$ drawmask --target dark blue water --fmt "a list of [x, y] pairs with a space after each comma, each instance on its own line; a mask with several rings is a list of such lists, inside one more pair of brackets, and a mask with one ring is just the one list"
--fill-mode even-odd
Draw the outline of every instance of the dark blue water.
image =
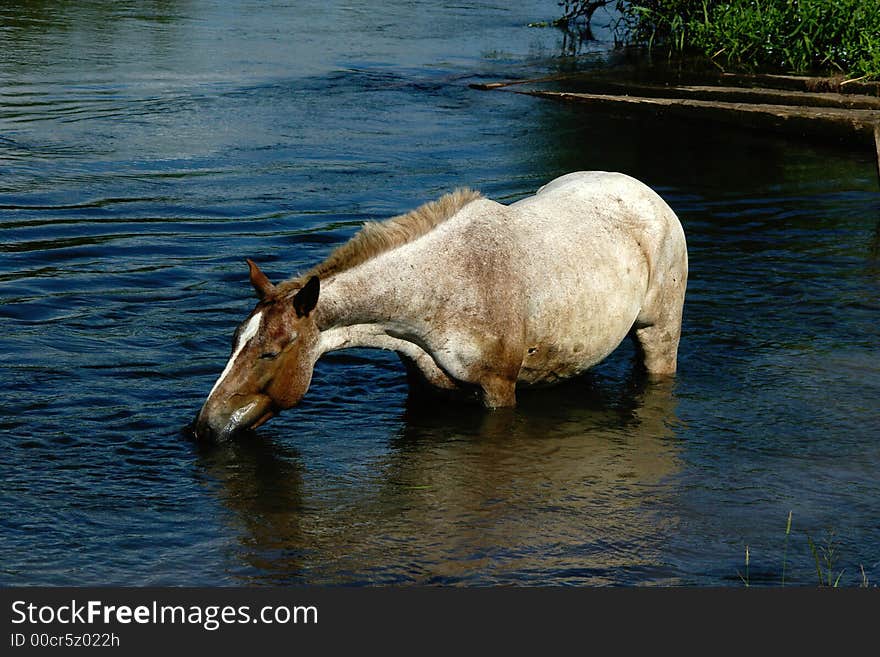
[[[781, 579], [786, 517], [794, 512], [785, 575], [790, 583], [816, 583], [807, 537], [835, 549], [832, 568], [846, 585], [880, 581], [880, 235], [880, 191], [872, 151], [854, 146], [814, 144], [672, 121], [608, 118], [531, 97], [471, 90], [468, 83], [600, 66], [606, 57], [602, 43], [566, 59], [561, 33], [524, 27], [557, 14], [556, 2], [495, 3], [261, 2], [19, 2], [0, 6], [0, 584], [162, 584], [347, 583], [739, 585], [748, 544], [751, 584], [776, 584]], [[317, 262], [367, 220], [389, 217], [464, 184], [502, 201], [517, 200], [559, 174], [576, 169], [622, 170], [654, 186], [679, 213], [689, 240], [691, 272], [678, 378], [671, 386], [648, 383], [634, 373], [628, 343], [589, 376], [557, 389], [522, 395], [515, 412], [490, 414], [453, 405], [426, 412], [409, 406], [403, 369], [393, 355], [360, 350], [325, 357], [304, 402], [244, 440], [213, 447], [195, 445], [184, 431], [225, 363], [233, 329], [253, 305], [244, 257], [255, 259], [277, 280]]]

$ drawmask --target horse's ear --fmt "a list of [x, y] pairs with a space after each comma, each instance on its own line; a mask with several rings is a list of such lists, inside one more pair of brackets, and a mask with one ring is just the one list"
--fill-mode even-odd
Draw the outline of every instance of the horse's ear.
[[258, 296], [261, 300], [274, 292], [275, 288], [266, 276], [252, 260], [247, 259], [247, 263], [249, 267], [250, 281]]
[[317, 303], [320, 291], [320, 282], [317, 276], [312, 276], [308, 281], [296, 294], [293, 299], [293, 305], [298, 317], [307, 317], [315, 307]]

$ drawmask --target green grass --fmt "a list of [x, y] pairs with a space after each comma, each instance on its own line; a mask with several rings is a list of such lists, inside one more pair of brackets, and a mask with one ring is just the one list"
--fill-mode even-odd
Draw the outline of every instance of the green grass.
[[785, 534], [785, 540], [783, 550], [782, 575], [781, 585], [785, 587], [785, 581], [787, 561], [788, 545], [789, 537], [791, 532], [792, 518], [792, 512], [790, 509], [788, 516]]
[[747, 589], [750, 585], [749, 572], [749, 565], [750, 561], [749, 554], [749, 548], [747, 544], [745, 547], [745, 574], [738, 573], [740, 578], [744, 585]]
[[[837, 547], [833, 532], [828, 530], [824, 544], [817, 545], [813, 540], [811, 536], [807, 535], [807, 538], [811, 553], [815, 561], [815, 565], [820, 587], [823, 586], [837, 588], [845, 570], [840, 570], [836, 577], [834, 577], [835, 566], [837, 559]], [[864, 570], [862, 570], [864, 580]]]
[[[830, 530], [826, 532], [823, 542], [816, 543], [810, 534], [806, 533], [806, 538], [814, 564], [819, 587], [829, 587], [836, 588], [840, 586], [846, 569], [838, 569], [839, 556], [838, 545], [834, 532]], [[788, 545], [792, 527], [792, 511], [788, 515], [783, 546], [781, 586], [785, 586], [787, 569]], [[745, 567], [744, 572], [737, 572], [745, 587], [750, 587], [751, 583], [749, 574], [750, 560], [750, 550], [747, 544], [745, 550]], [[860, 576], [857, 586], [864, 588], [871, 586], [863, 565], [859, 565]]]
[[750, 0], [725, 2], [720, 0], [582, 0], [561, 4], [569, 20], [587, 20], [598, 6], [614, 5], [620, 14], [617, 31], [619, 42], [680, 55], [701, 55], [725, 70], [845, 75], [850, 78], [880, 78], [880, 0]]

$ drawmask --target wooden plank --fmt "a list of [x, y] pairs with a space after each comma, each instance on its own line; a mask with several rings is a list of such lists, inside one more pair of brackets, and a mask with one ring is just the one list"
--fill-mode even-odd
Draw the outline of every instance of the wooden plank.
[[815, 77], [795, 75], [773, 74], [759, 74], [719, 73], [719, 80], [726, 84], [735, 84], [739, 85], [813, 92], [831, 92], [880, 96], [880, 82], [857, 79], [848, 79], [842, 76], [834, 77]]
[[831, 107], [847, 109], [873, 109], [880, 110], [880, 97], [867, 96], [829, 92], [812, 92], [743, 87], [726, 87], [703, 85], [654, 85], [642, 84], [625, 81], [598, 81], [586, 79], [582, 81], [584, 88], [578, 90], [586, 92], [634, 95], [648, 97], [662, 97], [729, 102], [814, 107]]
[[706, 119], [798, 134], [821, 134], [825, 136], [839, 138], [867, 137], [874, 138], [876, 127], [880, 122], [880, 110], [831, 108], [684, 99], [642, 97], [533, 90], [515, 92], [521, 94], [588, 105], [600, 109], [614, 111], [649, 111], [654, 113], [687, 118]]
[[880, 122], [875, 126], [874, 135], [877, 157], [878, 171], [878, 175], [880, 175]]
[[[605, 73], [580, 73], [559, 74], [537, 78], [468, 84], [470, 88], [481, 90], [494, 90], [517, 86], [540, 84], [545, 82], [569, 80], [573, 82], [571, 91], [590, 93], [622, 93], [653, 97], [693, 98], [700, 100], [720, 100], [732, 102], [754, 102], [768, 104], [799, 105], [861, 109], [880, 109], [880, 94], [821, 90], [809, 90], [808, 80], [824, 82], [832, 79], [822, 78], [806, 78], [795, 76], [764, 76], [759, 79], [780, 78], [793, 81], [785, 88], [746, 86], [730, 86], [700, 83], [660, 83], [633, 78], [623, 78]], [[735, 82], [731, 74], [720, 74], [724, 81]], [[749, 76], [746, 80], [754, 82], [758, 81], [758, 76]], [[862, 83], [866, 85], [878, 83]]]
[[[870, 81], [837, 77], [815, 77], [795, 75], [770, 74], [714, 73], [701, 73], [673, 71], [647, 72], [630, 67], [619, 67], [600, 71], [564, 73], [540, 78], [512, 80], [486, 83], [473, 83], [468, 86], [475, 89], [487, 90], [559, 80], [574, 79], [592, 87], [616, 85], [641, 86], [648, 88], [661, 88], [667, 85], [657, 83], [658, 79], [675, 82], [670, 88], [726, 88], [743, 90], [756, 89], [760, 92], [795, 92], [813, 95], [832, 94], [845, 97], [867, 97], [871, 99], [880, 99], [880, 81]], [[860, 102], [854, 98], [851, 102]]]

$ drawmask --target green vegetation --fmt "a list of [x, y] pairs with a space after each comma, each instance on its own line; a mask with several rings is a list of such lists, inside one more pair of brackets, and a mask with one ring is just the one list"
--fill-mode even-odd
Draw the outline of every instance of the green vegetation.
[[[825, 543], [817, 546], [809, 535], [807, 537], [811, 553], [814, 559], [817, 574], [819, 582], [819, 586], [838, 587], [844, 571], [843, 569], [833, 579], [833, 574], [836, 561], [836, 545], [833, 532], [829, 531], [826, 536]], [[864, 580], [864, 570], [862, 570]]]
[[747, 589], [750, 585], [749, 574], [749, 548], [746, 544], [745, 551], [745, 575], [739, 572], [739, 576]]
[[618, 40], [623, 44], [664, 50], [677, 55], [701, 55], [723, 68], [751, 71], [773, 71], [801, 73], [843, 74], [853, 78], [880, 78], [880, 2], [876, 0], [753, 0], [738, 2], [715, 0], [581, 0], [573, 2], [561, 2], [564, 23], [589, 22], [596, 10], [611, 5], [619, 14], [616, 30]]
[[790, 509], [788, 516], [785, 534], [785, 539], [783, 551], [782, 576], [781, 586], [785, 586], [785, 579], [787, 562], [788, 542], [791, 531], [792, 517], [792, 512]]
[[[839, 587], [844, 573], [844, 569], [837, 571], [838, 555], [838, 544], [833, 531], [829, 530], [826, 534], [823, 542], [818, 545], [808, 533], [806, 537], [814, 563], [819, 587]], [[788, 540], [791, 533], [792, 523], [792, 512], [789, 511], [785, 532], [782, 560], [782, 577], [781, 584], [785, 587], [788, 550]], [[750, 557], [749, 545], [745, 546], [745, 572], [737, 572], [745, 587], [750, 587], [751, 583], [749, 575]], [[864, 567], [859, 565], [860, 579], [858, 585], [863, 588], [868, 588], [870, 584]]]

